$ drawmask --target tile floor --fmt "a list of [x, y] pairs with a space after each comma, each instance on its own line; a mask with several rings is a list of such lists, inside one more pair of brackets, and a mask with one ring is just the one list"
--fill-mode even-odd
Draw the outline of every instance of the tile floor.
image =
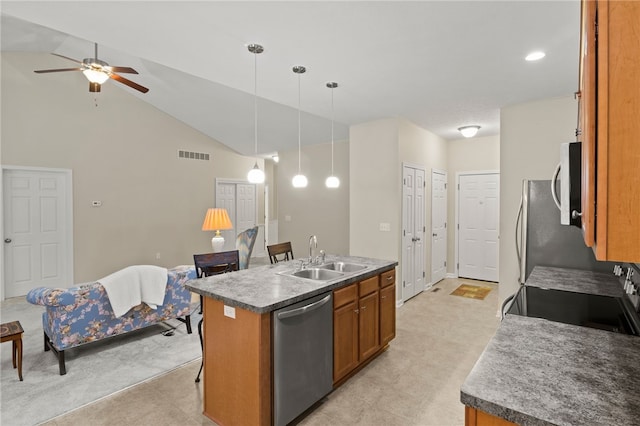
[[[464, 424], [464, 407], [459, 401], [460, 386], [499, 324], [497, 285], [469, 280], [445, 279], [431, 289], [413, 298], [397, 311], [397, 334], [387, 350], [342, 386], [330, 394], [307, 415], [298, 421], [300, 425], [386, 425], [446, 426]], [[201, 362], [195, 361], [165, 375], [137, 385], [45, 423], [49, 426], [78, 425], [215, 425], [212, 421], [202, 415], [202, 384], [193, 383]], [[482, 301], [450, 295], [461, 283], [493, 286], [494, 290]]]

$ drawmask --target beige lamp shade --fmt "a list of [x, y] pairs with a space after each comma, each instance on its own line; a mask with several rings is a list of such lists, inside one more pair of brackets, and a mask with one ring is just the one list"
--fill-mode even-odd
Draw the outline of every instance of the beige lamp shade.
[[226, 209], [222, 208], [209, 208], [206, 214], [202, 227], [202, 231], [217, 231], [212, 239], [212, 248], [214, 252], [222, 252], [224, 244], [224, 239], [220, 233], [220, 230], [225, 230], [232, 229], [232, 224]]
[[202, 227], [202, 231], [216, 231], [232, 229], [233, 227], [230, 219], [227, 212], [225, 208], [209, 208], [206, 214]]

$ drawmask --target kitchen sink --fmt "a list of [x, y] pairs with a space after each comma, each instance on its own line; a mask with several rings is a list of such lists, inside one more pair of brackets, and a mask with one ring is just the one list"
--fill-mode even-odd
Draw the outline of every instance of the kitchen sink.
[[341, 262], [333, 262], [319, 266], [319, 268], [326, 270], [333, 270], [347, 273], [359, 271], [366, 268], [366, 266], [357, 264]]
[[513, 302], [506, 313], [524, 316], [541, 318], [557, 322], [605, 330], [625, 334], [638, 335], [640, 330], [638, 317], [630, 303], [625, 303], [624, 297], [618, 297], [590, 294], [528, 286], [522, 286], [515, 296]]
[[344, 275], [343, 273], [333, 270], [318, 268], [307, 268], [287, 274], [292, 276], [314, 280], [326, 281], [341, 277]]

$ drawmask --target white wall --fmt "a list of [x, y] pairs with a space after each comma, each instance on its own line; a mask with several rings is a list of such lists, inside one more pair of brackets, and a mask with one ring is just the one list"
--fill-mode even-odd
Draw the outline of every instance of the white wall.
[[501, 109], [500, 166], [501, 173], [500, 208], [500, 284], [499, 293], [501, 301], [517, 290], [518, 268], [514, 239], [516, 218], [520, 199], [522, 179], [550, 179], [559, 160], [559, 147], [561, 143], [575, 141], [575, 131], [577, 116], [577, 103], [572, 96], [563, 97], [515, 105]]
[[278, 242], [291, 241], [295, 258], [309, 257], [309, 237], [316, 234], [318, 241], [318, 250], [322, 249], [329, 254], [349, 254], [349, 195], [350, 189], [349, 166], [349, 144], [345, 142], [334, 142], [334, 173], [340, 180], [340, 187], [330, 189], [325, 186], [325, 180], [331, 173], [331, 143], [302, 147], [301, 170], [309, 182], [307, 188], [293, 188], [291, 180], [298, 172], [298, 148], [279, 153], [280, 161], [277, 166], [277, 194]]
[[[105, 84], [98, 96], [89, 93], [87, 81], [81, 73], [68, 73], [55, 75], [37, 75], [32, 72], [41, 64], [41, 54], [2, 52], [2, 101], [1, 156], [4, 165], [61, 168], [73, 170], [74, 226], [74, 273], [76, 282], [83, 282], [99, 278], [130, 264], [155, 264], [166, 267], [193, 263], [193, 253], [210, 251], [211, 233], [200, 231], [206, 208], [214, 206], [215, 178], [244, 179], [256, 160], [237, 154], [215, 141], [131, 95], [113, 82]], [[210, 161], [178, 159], [176, 152], [180, 149], [210, 154]], [[91, 200], [102, 200], [102, 208], [91, 207]], [[258, 203], [262, 206], [263, 191], [260, 185]]]
[[448, 189], [447, 194], [448, 200], [448, 235], [447, 272], [452, 273], [456, 272], [455, 263], [455, 237], [456, 235], [455, 228], [457, 221], [455, 208], [456, 204], [456, 198], [458, 194], [456, 177], [459, 172], [482, 171], [492, 170], [499, 171], [500, 167], [500, 136], [496, 135], [479, 138], [465, 138], [449, 141], [447, 142], [448, 156]]
[[[350, 164], [349, 229], [350, 254], [354, 256], [363, 256], [398, 261], [400, 256], [398, 252], [401, 222], [400, 211], [401, 193], [398, 189], [401, 181], [401, 167], [398, 150], [399, 138], [399, 124], [397, 119], [386, 119], [352, 126], [350, 126], [349, 155], [352, 160]], [[391, 230], [387, 232], [378, 230], [381, 222], [390, 223]]]

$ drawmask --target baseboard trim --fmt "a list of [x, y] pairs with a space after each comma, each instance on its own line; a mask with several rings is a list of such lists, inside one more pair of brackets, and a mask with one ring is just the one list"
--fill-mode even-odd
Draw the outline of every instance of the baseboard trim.
[[447, 273], [446, 276], [446, 278], [451, 279], [459, 278], [457, 277], [459, 276], [455, 273]]

